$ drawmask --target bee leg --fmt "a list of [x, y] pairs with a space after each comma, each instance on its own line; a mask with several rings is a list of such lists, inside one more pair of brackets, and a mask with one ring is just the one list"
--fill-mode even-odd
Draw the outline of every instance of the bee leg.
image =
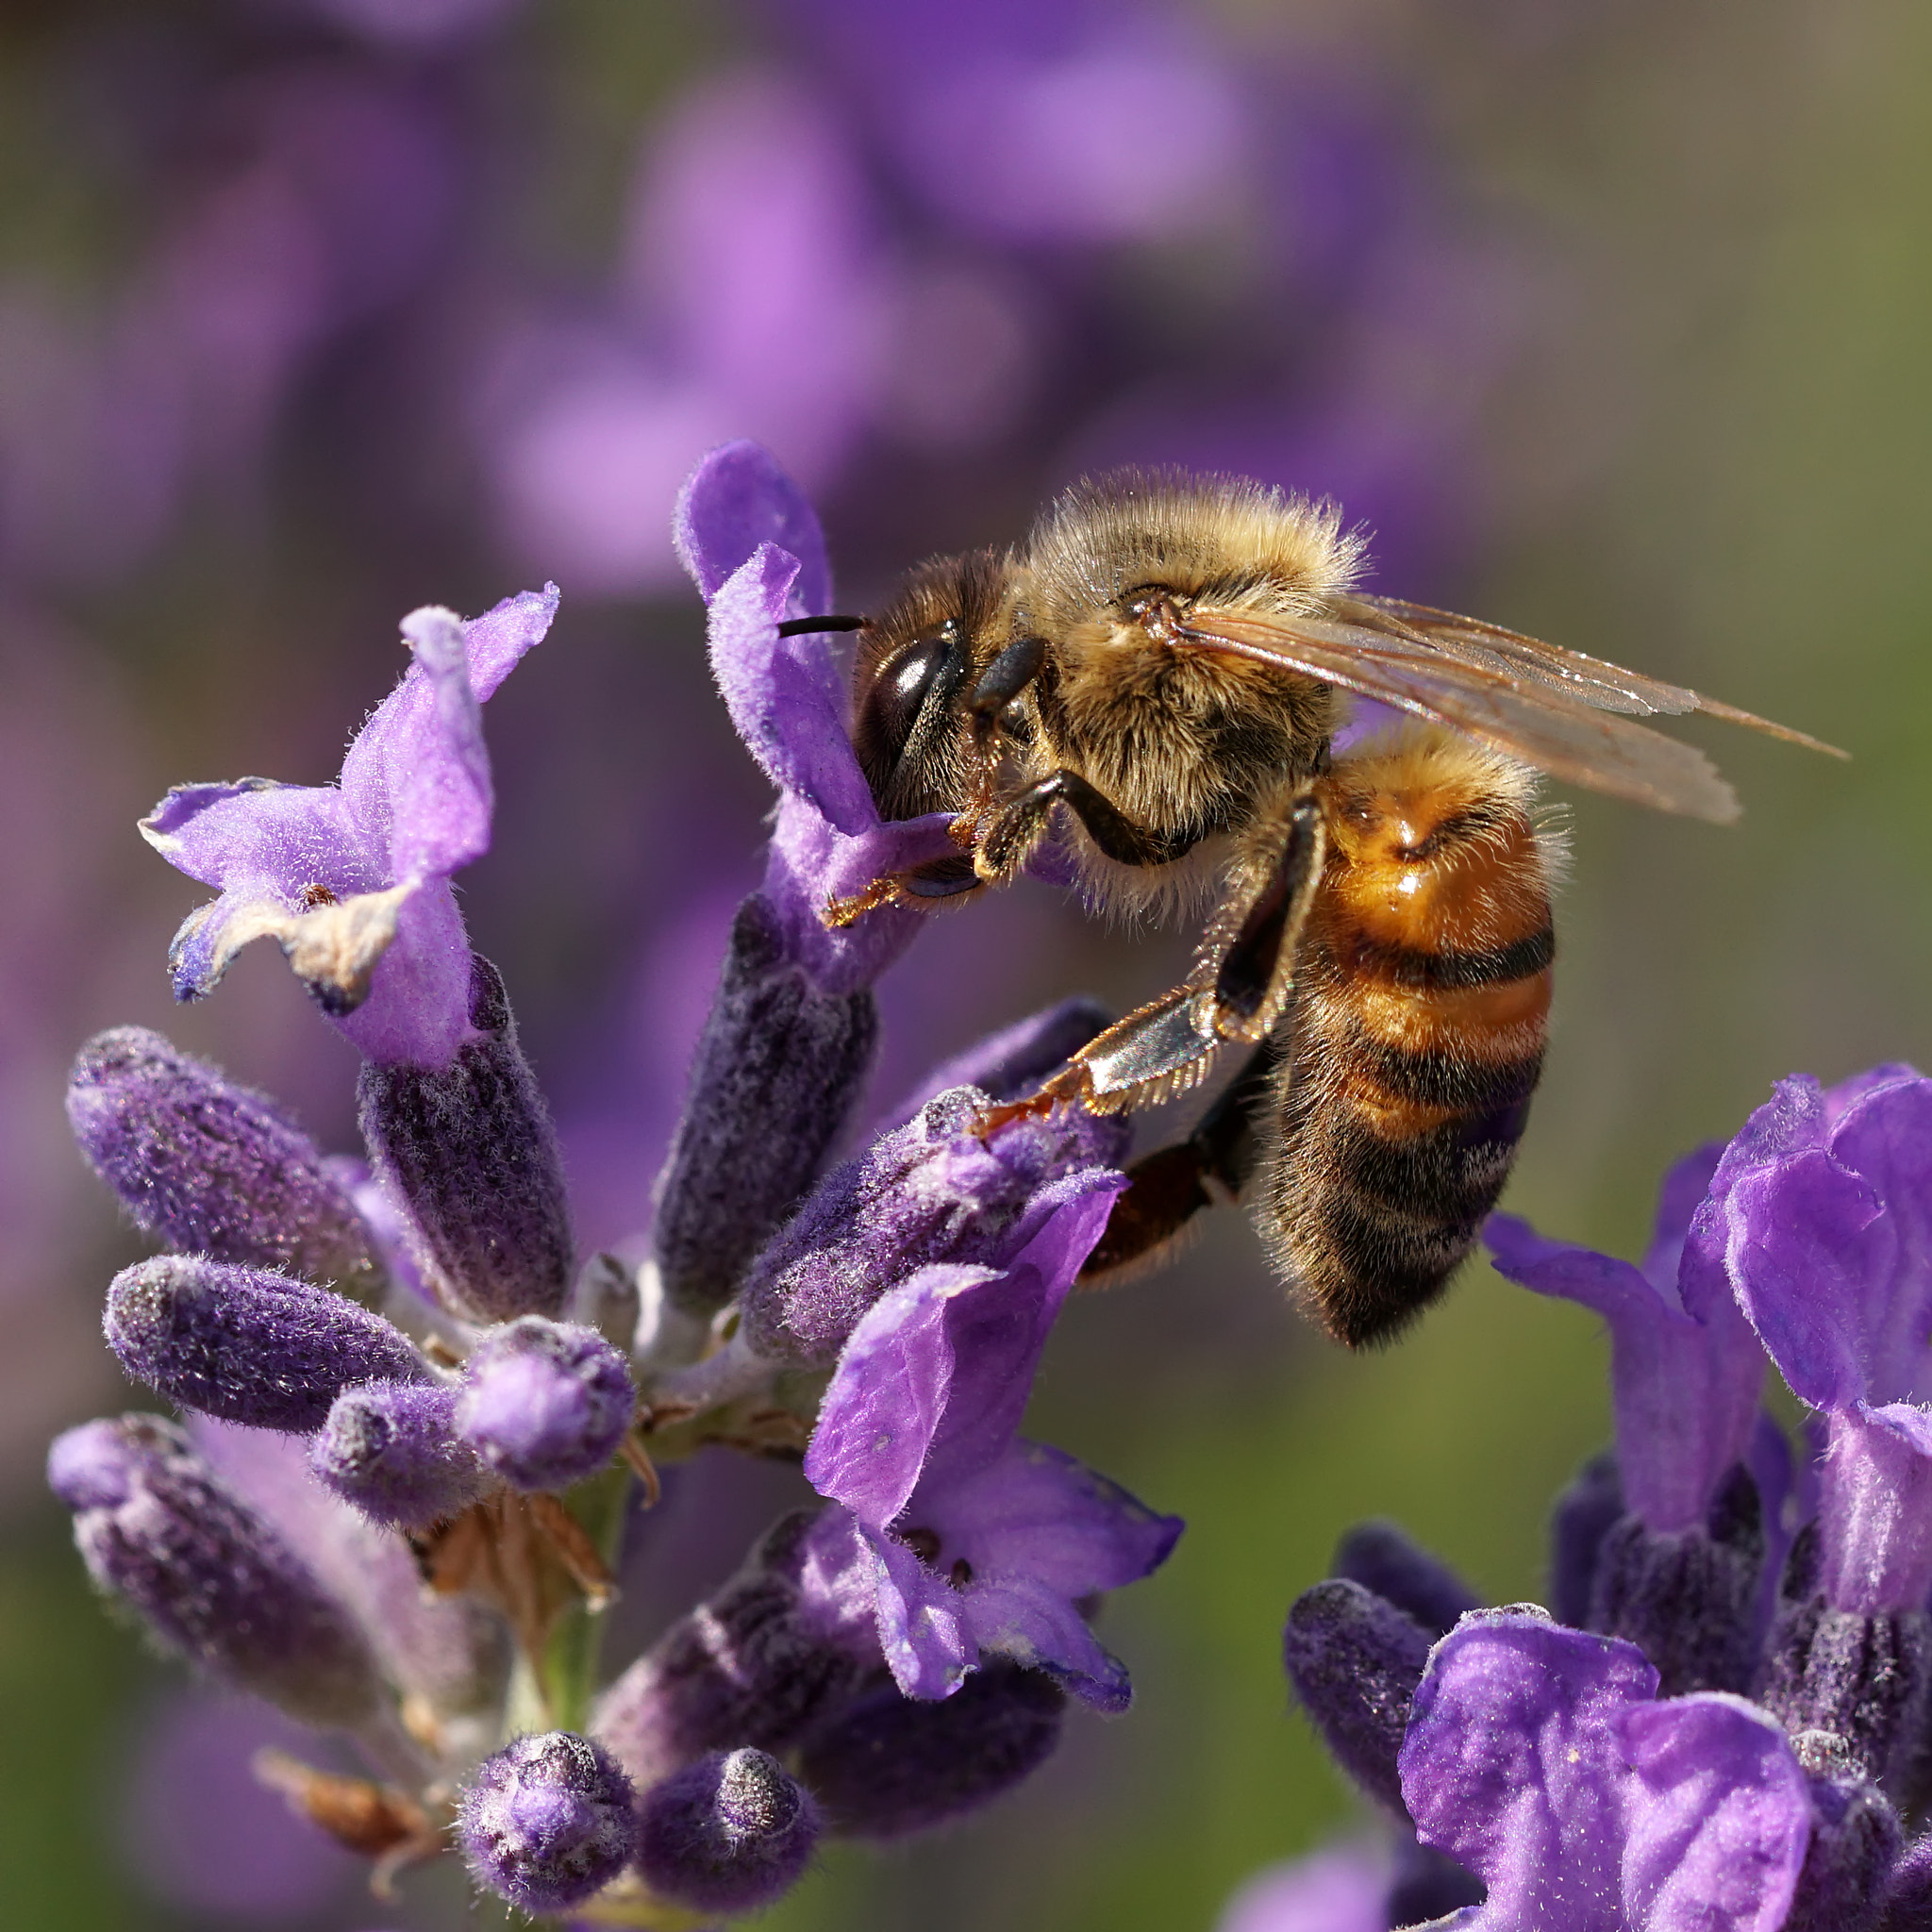
[[1033, 783], [1005, 802], [988, 818], [974, 856], [975, 869], [982, 879], [1004, 880], [1019, 871], [1039, 838], [1054, 807], [1066, 805], [1104, 855], [1117, 862], [1137, 867], [1158, 865], [1180, 858], [1197, 841], [1192, 833], [1174, 836], [1153, 831], [1135, 823], [1084, 777], [1063, 768]]
[[1188, 980], [1098, 1035], [1032, 1095], [985, 1112], [977, 1124], [982, 1136], [1010, 1120], [1072, 1101], [1098, 1113], [1122, 1111], [1175, 1097], [1207, 1079], [1226, 1044], [1261, 1042], [1274, 1024], [1291, 991], [1294, 954], [1321, 879], [1326, 846], [1325, 823], [1318, 799], [1307, 791], [1296, 796], [1273, 833], [1275, 853], [1245, 906], [1237, 897], [1211, 924], [1195, 970]]
[[919, 902], [957, 896], [977, 889], [984, 883], [974, 873], [972, 861], [964, 853], [932, 861], [910, 872], [875, 877], [858, 894], [828, 900], [819, 916], [825, 926], [835, 930], [846, 928], [866, 913], [887, 906], [917, 906]]
[[1082, 1286], [1101, 1285], [1100, 1278], [1161, 1251], [1201, 1209], [1238, 1202], [1257, 1165], [1260, 1134], [1279, 1049], [1264, 1041], [1185, 1141], [1164, 1147], [1136, 1162], [1128, 1171], [1128, 1186], [1117, 1199], [1099, 1241], [1079, 1273]]
[[1024, 637], [1006, 646], [994, 658], [974, 686], [967, 705], [974, 744], [983, 757], [991, 754], [1002, 712], [1037, 679], [1046, 661], [1047, 643], [1039, 637]]

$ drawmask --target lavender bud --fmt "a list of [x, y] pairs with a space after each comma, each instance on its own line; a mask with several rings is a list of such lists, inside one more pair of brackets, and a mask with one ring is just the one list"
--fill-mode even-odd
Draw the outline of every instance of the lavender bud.
[[192, 1257], [162, 1256], [122, 1271], [109, 1288], [104, 1327], [108, 1342], [127, 1374], [187, 1408], [259, 1427], [306, 1432], [320, 1426], [343, 1386], [371, 1379], [423, 1380], [429, 1371], [412, 1342], [384, 1318], [330, 1291], [278, 1274]]
[[1396, 1524], [1374, 1520], [1351, 1528], [1339, 1541], [1331, 1566], [1332, 1575], [1357, 1583], [1407, 1614], [1433, 1637], [1446, 1635], [1463, 1614], [1479, 1607], [1476, 1596], [1453, 1569], [1410, 1539]]
[[625, 1357], [591, 1329], [525, 1317], [485, 1335], [464, 1365], [455, 1413], [457, 1429], [491, 1470], [516, 1488], [528, 1491], [560, 1491], [608, 1464], [633, 1420], [637, 1397]]
[[[1790, 1732], [1831, 1731], [1843, 1740], [1854, 1764], [1877, 1783], [1902, 1790], [1911, 1787], [1918, 1772], [1932, 1689], [1932, 1618], [1922, 1610], [1870, 1614], [1834, 1609], [1821, 1594], [1782, 1600], [1766, 1647], [1755, 1695]], [[1794, 1545], [1792, 1562], [1799, 1563], [1801, 1551]]]
[[207, 1254], [217, 1260], [277, 1268], [360, 1293], [372, 1288], [380, 1273], [371, 1234], [312, 1141], [262, 1095], [227, 1080], [217, 1068], [182, 1053], [158, 1032], [125, 1026], [98, 1034], [82, 1048], [72, 1071], [66, 1103], [69, 1121], [84, 1154], [142, 1229], [177, 1251]]
[[1785, 1925], [1789, 1932], [1869, 1932], [1877, 1920], [1905, 1837], [1898, 1814], [1885, 1794], [1860, 1773], [1843, 1740], [1829, 1733], [1803, 1732], [1791, 1740], [1794, 1752], [1809, 1777], [1814, 1821], [1811, 1840]]
[[416, 1263], [454, 1309], [480, 1321], [504, 1321], [525, 1313], [559, 1314], [571, 1288], [573, 1247], [559, 1152], [551, 1120], [532, 1071], [522, 1055], [500, 976], [489, 962], [473, 955], [470, 1020], [478, 1036], [463, 1042], [446, 1067], [365, 1062], [358, 1082], [359, 1119], [375, 1174], [408, 1208], [408, 1232]]
[[807, 1740], [800, 1754], [799, 1772], [824, 1807], [828, 1830], [839, 1836], [883, 1840], [917, 1832], [984, 1806], [1024, 1779], [1051, 1755], [1059, 1739], [1067, 1694], [1052, 1677], [1010, 1663], [993, 1663], [971, 1674], [952, 1696], [938, 1701], [908, 1699], [888, 1680], [838, 1710]]
[[998, 1102], [1027, 1092], [1058, 1069], [1110, 1024], [1113, 1017], [1108, 1008], [1091, 998], [1076, 995], [994, 1033], [930, 1072], [913, 1097], [887, 1116], [894, 1125], [903, 1125], [937, 1094], [962, 1086], [977, 1088]]
[[1708, 1525], [1673, 1534], [1654, 1531], [1634, 1515], [1625, 1515], [1605, 1535], [1596, 1556], [1588, 1628], [1636, 1643], [1657, 1668], [1664, 1697], [1708, 1690], [1742, 1693], [1749, 1689], [1757, 1657], [1755, 1620], [1766, 1549], [1757, 1487], [1742, 1464], [1732, 1470], [1713, 1505]]
[[1283, 1638], [1286, 1671], [1311, 1722], [1341, 1766], [1370, 1794], [1400, 1815], [1407, 1815], [1396, 1764], [1414, 1692], [1420, 1683], [1431, 1645], [1429, 1634], [1414, 1620], [1357, 1583], [1334, 1578], [1305, 1591], [1291, 1609]]
[[1042, 1215], [1061, 1198], [1070, 1177], [1117, 1166], [1132, 1131], [1124, 1117], [1094, 1115], [1075, 1107], [1013, 1122], [984, 1141], [972, 1129], [989, 1096], [962, 1087], [932, 1100], [912, 1122], [879, 1138], [866, 1153], [832, 1173], [753, 1264], [743, 1291], [744, 1333], [758, 1353], [808, 1364], [829, 1362], [879, 1295], [921, 1266], [943, 1261], [1002, 1266], [1030, 1238]]
[[798, 1584], [785, 1570], [791, 1546], [811, 1518], [801, 1513], [774, 1527], [738, 1574], [709, 1599], [671, 1625], [655, 1645], [606, 1690], [591, 1727], [643, 1788], [706, 1754], [745, 1743], [774, 1751], [790, 1749], [831, 1707], [852, 1694], [878, 1658], [864, 1664], [828, 1640], [808, 1615]]
[[1586, 1463], [1554, 1507], [1551, 1533], [1550, 1605], [1555, 1621], [1573, 1628], [1588, 1628], [1599, 1552], [1609, 1530], [1625, 1514], [1618, 1464], [1614, 1454], [1607, 1451]]
[[647, 1885], [658, 1896], [702, 1911], [733, 1913], [756, 1909], [775, 1900], [802, 1875], [815, 1850], [821, 1824], [810, 1794], [773, 1757], [749, 1748], [708, 1756], [664, 1779], [645, 1793], [640, 1807], [637, 1865]]
[[1446, 1854], [1423, 1844], [1410, 1834], [1397, 1848], [1395, 1868], [1386, 1907], [1386, 1923], [1392, 1927], [1424, 1926], [1458, 1910], [1482, 1904], [1487, 1893], [1483, 1882]]
[[310, 1445], [312, 1474], [333, 1491], [375, 1522], [421, 1528], [453, 1516], [487, 1493], [493, 1486], [475, 1449], [456, 1433], [456, 1391], [436, 1384], [377, 1381], [343, 1390]]
[[768, 901], [755, 893], [739, 907], [714, 1002], [696, 1049], [685, 1109], [656, 1189], [653, 1249], [665, 1294], [675, 1308], [706, 1321], [735, 1295], [745, 1266], [811, 1182], [857, 1098], [871, 1063], [877, 1037], [876, 1006], [870, 989], [845, 994], [822, 993], [790, 959], [779, 922]]
[[522, 1736], [479, 1765], [461, 1800], [455, 1832], [475, 1878], [526, 1912], [547, 1914], [579, 1905], [615, 1878], [635, 1854], [637, 1836], [634, 1790], [622, 1770], [599, 1745], [569, 1731]]
[[266, 1698], [305, 1722], [324, 1726], [361, 1724], [375, 1716], [384, 1699], [375, 1663], [350, 1615], [275, 1533], [223, 1485], [175, 1425], [158, 1417], [133, 1414], [86, 1424], [58, 1437], [49, 1450], [49, 1487], [75, 1514], [75, 1542], [97, 1586], [129, 1603], [164, 1642], [225, 1681]]
[[1890, 1876], [1876, 1932], [1932, 1932], [1932, 1833], [1924, 1833], [1905, 1848]]

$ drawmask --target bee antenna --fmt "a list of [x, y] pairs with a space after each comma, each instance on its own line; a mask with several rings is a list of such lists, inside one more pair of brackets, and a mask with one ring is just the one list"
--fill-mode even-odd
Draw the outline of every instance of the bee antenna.
[[827, 614], [786, 620], [777, 625], [777, 634], [780, 638], [821, 632], [851, 632], [866, 627], [868, 621], [864, 616], [847, 614]]

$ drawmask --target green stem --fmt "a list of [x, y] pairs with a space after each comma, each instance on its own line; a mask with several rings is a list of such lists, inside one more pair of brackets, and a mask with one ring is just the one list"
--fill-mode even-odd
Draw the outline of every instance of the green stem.
[[[558, 1616], [544, 1647], [541, 1670], [543, 1694], [553, 1728], [582, 1730], [586, 1724], [596, 1683], [605, 1616], [577, 1601]], [[621, 1461], [575, 1486], [562, 1497], [565, 1506], [592, 1540], [608, 1565], [616, 1567], [633, 1475]]]

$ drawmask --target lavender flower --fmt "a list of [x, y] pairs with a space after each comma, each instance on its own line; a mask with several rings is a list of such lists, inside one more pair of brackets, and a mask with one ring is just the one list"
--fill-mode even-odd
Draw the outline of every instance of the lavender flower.
[[1111, 1191], [1091, 1192], [1059, 1208], [1005, 1271], [954, 1264], [924, 1267], [878, 1303], [853, 1332], [826, 1393], [804, 1466], [811, 1482], [844, 1509], [826, 1513], [812, 1534], [830, 1572], [843, 1572], [847, 1552], [872, 1561], [878, 1638], [898, 1686], [909, 1696], [944, 1697], [984, 1656], [996, 1655], [1055, 1672], [1075, 1694], [1103, 1708], [1124, 1708], [1130, 1694], [1125, 1668], [1096, 1642], [1078, 1606], [1089, 1595], [1147, 1575], [1166, 1558], [1183, 1525], [1156, 1514], [1069, 1456], [1016, 1437], [1038, 1362], [1058, 1308], [1110, 1210]]
[[385, 1319], [341, 1296], [287, 1276], [190, 1257], [158, 1257], [121, 1272], [109, 1290], [105, 1325], [108, 1341], [127, 1373], [191, 1409], [254, 1425], [307, 1432], [320, 1426], [345, 1385], [375, 1379], [425, 1380], [428, 1367], [412, 1343]]
[[633, 1856], [639, 1832], [632, 1784], [606, 1752], [590, 1740], [564, 1731], [519, 1738], [480, 1765], [463, 1795], [456, 1829], [473, 1874], [512, 1904], [534, 1914], [557, 1911], [583, 1903], [617, 1875]]
[[555, 614], [557, 591], [514, 596], [470, 624], [434, 607], [411, 614], [403, 625], [415, 662], [352, 742], [335, 786], [297, 788], [261, 779], [175, 787], [142, 824], [142, 835], [179, 870], [220, 890], [220, 897], [192, 913], [175, 937], [171, 958], [178, 999], [205, 997], [241, 946], [263, 936], [275, 938], [303, 983], [369, 1058], [384, 1064], [446, 1065], [465, 1035], [469, 1016], [470, 954], [448, 879], [489, 847], [491, 793], [479, 710], [524, 653], [542, 639]]
[[830, 1175], [752, 1265], [741, 1292], [746, 1340], [761, 1355], [809, 1364], [829, 1363], [886, 1291], [920, 1267], [948, 1262], [999, 1268], [1020, 1252], [1064, 1205], [1096, 1194], [1111, 1199], [1124, 1182], [1118, 1170], [1131, 1130], [1123, 1119], [1067, 1108], [1013, 1123], [984, 1141], [973, 1129], [990, 1096], [964, 1087], [935, 1098], [914, 1118]]
[[452, 1516], [482, 1497], [493, 1483], [475, 1447], [456, 1431], [457, 1391], [440, 1385], [373, 1380], [341, 1391], [311, 1444], [310, 1465], [319, 1481], [375, 1522], [423, 1528]]
[[311, 1724], [365, 1728], [376, 1724], [383, 1695], [374, 1658], [349, 1614], [275, 1533], [224, 1486], [177, 1428], [158, 1417], [129, 1415], [72, 1429], [55, 1441], [48, 1457], [48, 1484], [75, 1515], [75, 1541], [98, 1586], [128, 1602], [163, 1641], [224, 1680], [265, 1697]]
[[1430, 1656], [1400, 1754], [1401, 1788], [1421, 1836], [1482, 1876], [1489, 1898], [1451, 1923], [1503, 1932], [1532, 1925], [1562, 1926], [1569, 1932], [1617, 1932], [1637, 1924], [1665, 1932], [1771, 1932], [1786, 1924], [1813, 1834], [1814, 1809], [1808, 1779], [1782, 1728], [1767, 1714], [1737, 1699], [1713, 1692], [1657, 1701], [1656, 1672], [1635, 1646], [1555, 1626], [1539, 1612], [1502, 1609], [1470, 1616]]
[[67, 1095], [67, 1114], [82, 1151], [142, 1229], [180, 1251], [204, 1253], [215, 1260], [290, 1270], [309, 1279], [365, 1292], [378, 1273], [373, 1235], [311, 1141], [264, 1096], [228, 1081], [217, 1069], [179, 1052], [158, 1033], [125, 1026], [96, 1035], [76, 1058]]
[[526, 1317], [488, 1333], [467, 1359], [454, 1414], [457, 1430], [490, 1470], [516, 1488], [559, 1491], [607, 1464], [632, 1421], [637, 1397], [623, 1356], [591, 1329]]
[[641, 1873], [655, 1894], [708, 1913], [741, 1913], [767, 1905], [790, 1889], [811, 1860], [819, 1834], [818, 1809], [811, 1797], [773, 1757], [753, 1748], [708, 1756], [671, 1775], [643, 1795], [639, 1810], [637, 1860]]

